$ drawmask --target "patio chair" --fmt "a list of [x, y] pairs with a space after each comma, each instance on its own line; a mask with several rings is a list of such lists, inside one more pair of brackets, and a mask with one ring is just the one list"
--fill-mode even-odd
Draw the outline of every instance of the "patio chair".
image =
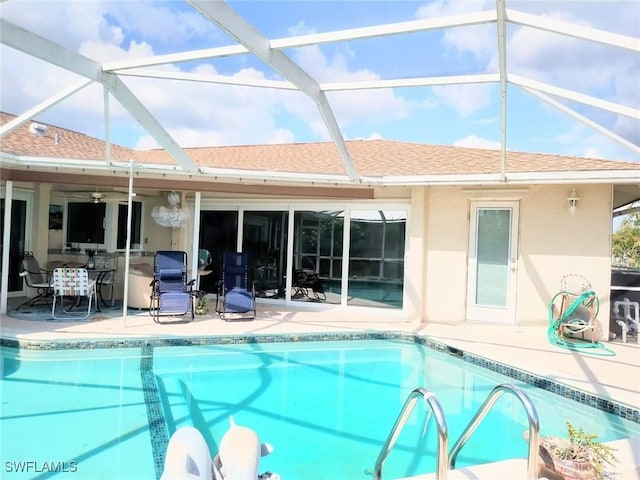
[[41, 268], [37, 260], [34, 256], [32, 252], [25, 252], [21, 264], [21, 270], [19, 274], [24, 280], [27, 286], [36, 290], [36, 295], [19, 305], [16, 309], [17, 310], [26, 305], [31, 306], [39, 304], [47, 304], [51, 302], [53, 298], [53, 289], [51, 285], [50, 272]]
[[[309, 300], [320, 301], [326, 301], [326, 294], [323, 286], [318, 274], [312, 270], [302, 269], [298, 269], [294, 271], [293, 287], [294, 289], [294, 297], [299, 298], [307, 297]], [[313, 296], [308, 293], [310, 289]]]
[[[58, 267], [53, 270], [52, 280], [53, 292], [52, 315], [54, 319], [81, 320], [88, 318], [91, 312], [91, 308], [96, 294], [96, 284], [95, 280], [89, 278], [88, 272], [86, 268], [80, 268]], [[72, 309], [78, 307], [83, 297], [87, 297], [88, 303], [87, 310], [81, 314], [73, 313]], [[73, 300], [72, 306], [67, 309], [64, 304], [65, 299], [71, 297]], [[56, 313], [57, 299], [60, 299], [60, 310], [67, 316], [60, 316], [60, 313]]]
[[193, 285], [195, 280], [187, 281], [187, 254], [183, 251], [157, 251], [154, 258], [154, 275], [151, 284], [152, 289], [151, 294], [149, 312], [156, 323], [161, 323], [160, 316], [181, 316], [190, 315], [189, 321], [193, 321], [195, 315], [194, 310]]
[[223, 260], [222, 272], [216, 305], [216, 312], [220, 315], [222, 319], [227, 320], [228, 314], [239, 314], [238, 318], [248, 320], [254, 319], [256, 315], [255, 292], [255, 288], [253, 284], [249, 285], [248, 276], [248, 265], [247, 260], [249, 256], [245, 253], [224, 253]]
[[[583, 339], [585, 332], [589, 331], [591, 343], [595, 343], [596, 318], [598, 313], [599, 303], [596, 293], [592, 289], [590, 282], [580, 275], [568, 274], [563, 277], [560, 283], [560, 291], [553, 297], [549, 307], [549, 313], [552, 320], [552, 326], [562, 343], [565, 335], [581, 334]], [[558, 311], [557, 317], [553, 314]], [[559, 300], [560, 306], [556, 305]]]

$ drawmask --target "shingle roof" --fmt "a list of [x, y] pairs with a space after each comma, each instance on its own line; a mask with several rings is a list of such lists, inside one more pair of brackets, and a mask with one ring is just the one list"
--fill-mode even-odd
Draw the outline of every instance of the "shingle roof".
[[[353, 140], [346, 143], [353, 161], [361, 176], [399, 176], [472, 174], [495, 173], [500, 171], [500, 151], [437, 145], [428, 145], [385, 140]], [[188, 148], [184, 149], [200, 167], [260, 171], [270, 171], [314, 174], [347, 175], [334, 143], [328, 142], [305, 143]], [[105, 143], [99, 139], [49, 124], [46, 136], [41, 137], [31, 133], [28, 121], [0, 139], [0, 151], [19, 156], [98, 160], [105, 159]], [[587, 171], [640, 170], [640, 163], [602, 160], [577, 157], [516, 152], [507, 152], [506, 169], [508, 173]], [[132, 158], [138, 163], [175, 164], [166, 151], [158, 149], [139, 151], [112, 144], [111, 154], [113, 160], [127, 161]], [[4, 124], [16, 117], [6, 113], [0, 113], [0, 124]], [[53, 139], [57, 132], [60, 140], [57, 145]]]
[[[35, 135], [28, 130], [31, 122], [27, 122], [0, 138], [0, 152], [23, 156], [100, 160], [105, 158], [105, 141], [77, 132], [41, 122], [35, 122], [48, 127], [45, 136]], [[112, 145], [111, 157], [116, 160], [129, 160], [134, 152], [130, 149], [116, 145]], [[4, 112], [0, 112], [0, 125], [4, 125], [15, 118], [15, 116]], [[56, 133], [59, 137], [59, 143], [55, 143]]]

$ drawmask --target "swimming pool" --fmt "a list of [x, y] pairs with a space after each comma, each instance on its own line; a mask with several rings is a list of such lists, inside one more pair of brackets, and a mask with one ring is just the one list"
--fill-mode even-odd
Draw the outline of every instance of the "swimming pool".
[[[74, 468], [73, 478], [145, 479], [156, 477], [160, 472], [169, 435], [181, 425], [194, 425], [202, 431], [214, 454], [231, 415], [238, 424], [249, 426], [275, 447], [272, 454], [261, 461], [261, 471], [279, 472], [284, 480], [368, 479], [378, 454], [408, 394], [418, 385], [435, 392], [445, 411], [450, 434], [450, 447], [494, 386], [506, 382], [518, 384], [527, 391], [539, 412], [542, 435], [565, 434], [565, 420], [597, 433], [602, 441], [640, 435], [640, 425], [519, 382], [441, 351], [403, 339], [286, 342], [266, 343], [249, 338], [227, 339], [224, 345], [210, 344], [175, 346], [142, 345], [136, 348], [80, 349], [47, 352], [3, 348], [1, 451], [3, 478], [57, 478]], [[457, 459], [457, 467], [527, 454], [522, 434], [527, 427], [523, 407], [509, 395], [502, 397]], [[433, 471], [436, 442], [434, 423], [425, 421], [427, 411], [417, 408], [384, 467], [385, 479]]]

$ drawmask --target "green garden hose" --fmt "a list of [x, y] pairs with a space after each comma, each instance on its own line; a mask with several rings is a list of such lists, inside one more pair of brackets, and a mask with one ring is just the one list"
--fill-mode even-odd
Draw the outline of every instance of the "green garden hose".
[[[562, 291], [558, 293], [554, 296], [549, 304], [548, 312], [549, 326], [547, 332], [547, 336], [550, 343], [559, 347], [582, 352], [593, 355], [610, 356], [615, 356], [615, 352], [610, 349], [600, 342], [590, 342], [578, 340], [568, 340], [560, 336], [559, 331], [563, 323], [571, 328], [571, 322], [565, 322], [581, 305], [587, 305], [591, 302], [595, 302], [595, 311], [594, 316], [597, 316], [599, 309], [599, 301], [594, 291], [590, 290], [580, 295], [559, 318], [554, 320], [553, 315], [553, 308], [556, 298], [561, 295], [566, 295], [571, 293]], [[583, 320], [574, 324], [576, 328], [580, 328], [584, 327]]]

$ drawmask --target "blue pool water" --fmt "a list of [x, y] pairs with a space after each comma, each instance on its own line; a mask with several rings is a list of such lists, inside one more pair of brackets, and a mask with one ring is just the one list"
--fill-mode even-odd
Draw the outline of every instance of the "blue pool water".
[[[193, 424], [203, 432], [213, 455], [232, 415], [237, 423], [256, 429], [262, 440], [272, 444], [275, 452], [262, 459], [260, 470], [278, 472], [284, 480], [368, 479], [377, 456], [408, 394], [418, 386], [435, 392], [444, 409], [449, 429], [450, 448], [495, 385], [510, 382], [525, 389], [538, 410], [542, 435], [565, 435], [565, 420], [599, 435], [601, 441], [640, 435], [640, 425], [521, 383], [424, 346], [399, 340], [361, 340], [357, 341], [241, 344], [56, 351], [28, 351], [3, 348], [2, 402], [0, 444], [3, 478], [68, 478], [68, 473], [45, 471], [74, 467], [73, 479], [153, 479], [159, 474], [168, 436], [180, 426]], [[528, 427], [522, 406], [513, 396], [503, 394], [458, 458], [457, 467], [527, 454], [522, 434]], [[434, 421], [428, 421], [425, 409], [416, 408], [384, 468], [385, 478], [395, 478], [433, 471], [436, 440]], [[27, 461], [33, 462], [29, 472], [24, 471]], [[15, 472], [22, 465], [23, 473]]]

